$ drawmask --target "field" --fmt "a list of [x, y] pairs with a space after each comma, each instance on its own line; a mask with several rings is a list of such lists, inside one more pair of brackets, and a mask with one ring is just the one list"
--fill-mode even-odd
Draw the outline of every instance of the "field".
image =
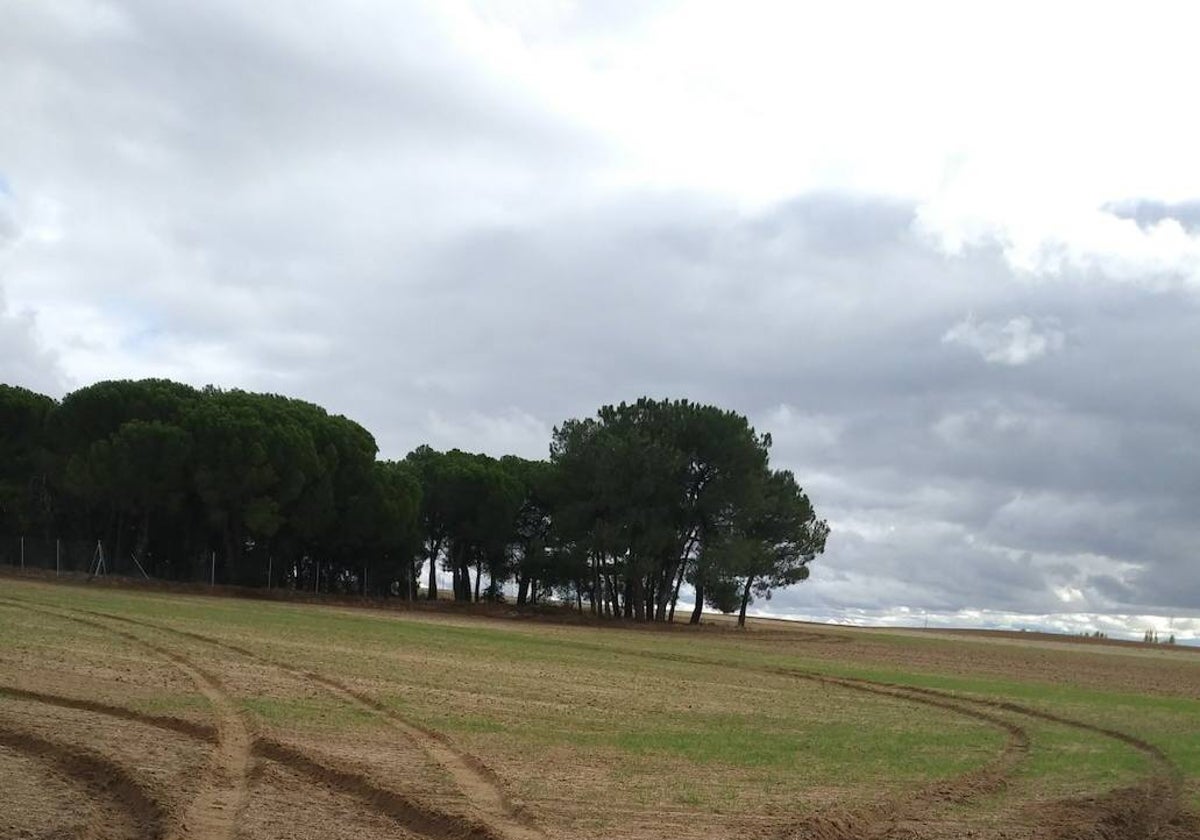
[[3, 838], [476, 838], [909, 838], [1200, 838], [1200, 653], [1190, 650], [1007, 636], [851, 629], [761, 621], [741, 633], [731, 628], [599, 627], [448, 612], [373, 610], [40, 583], [6, 578], [0, 582], [0, 832]]

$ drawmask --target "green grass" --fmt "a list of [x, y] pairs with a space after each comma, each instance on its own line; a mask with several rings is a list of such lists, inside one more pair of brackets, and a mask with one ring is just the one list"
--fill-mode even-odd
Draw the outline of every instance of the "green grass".
[[382, 726], [377, 716], [358, 707], [339, 703], [334, 699], [246, 697], [240, 701], [243, 708], [265, 723], [280, 727], [293, 728], [341, 730], [355, 728], [373, 728]]
[[[931, 780], [951, 777], [986, 763], [1004, 746], [1006, 732], [979, 720], [918, 703], [820, 684], [775, 672], [784, 669], [933, 689], [971, 698], [1007, 701], [1136, 735], [1161, 748], [1183, 775], [1189, 796], [1200, 797], [1200, 699], [974, 673], [967, 666], [949, 673], [813, 653], [802, 643], [773, 646], [731, 633], [654, 632], [493, 622], [401, 612], [388, 614], [290, 604], [13, 583], [1, 595], [49, 606], [114, 613], [218, 638], [272, 659], [352, 683], [414, 722], [448, 733], [499, 766], [530, 767], [526, 792], [537, 791], [537, 761], [546, 753], [590, 769], [583, 775], [641, 803], [666, 802], [712, 809], [802, 806], [795, 792], [822, 785], [873, 795], [881, 788], [912, 788]], [[1033, 743], [1014, 780], [1022, 793], [1100, 791], [1140, 778], [1154, 769], [1145, 754], [1096, 732], [992, 709], [1028, 729]], [[98, 639], [94, 629], [0, 605], [0, 665], [23, 652], [64, 658], [73, 645], [90, 655], [122, 656], [120, 640]], [[238, 696], [241, 706], [264, 727], [352, 732], [379, 725], [374, 716], [331, 695], [272, 696]], [[961, 651], [965, 663], [990, 651], [978, 643], [873, 634], [871, 640], [894, 650]], [[237, 655], [176, 638], [167, 640], [218, 670]], [[196, 711], [196, 698], [168, 693], [139, 707], [161, 712]], [[153, 630], [131, 630], [164, 641]]]
[[1151, 771], [1150, 762], [1145, 756], [1113, 740], [1099, 737], [1080, 737], [1075, 730], [1059, 726], [1034, 726], [1029, 760], [1017, 771], [1021, 777], [1034, 782], [1055, 779], [1070, 782], [1071, 786], [1089, 790], [1102, 790], [1124, 784]]
[[810, 721], [803, 731], [781, 731], [765, 726], [753, 717], [731, 716], [707, 720], [690, 720], [686, 728], [649, 728], [619, 733], [611, 738], [617, 747], [636, 754], [672, 753], [695, 763], [751, 767], [770, 767], [796, 770], [819, 755], [826, 777], [843, 783], [860, 784], [885, 773], [911, 779], [933, 779], [954, 776], [986, 760], [1002, 745], [1003, 738], [990, 730], [956, 731], [954, 727], [898, 729], [870, 719], [853, 722]]
[[166, 693], [150, 698], [140, 697], [131, 699], [128, 705], [138, 711], [156, 715], [180, 716], [192, 713], [208, 713], [211, 708], [209, 701], [201, 695], [195, 694], [174, 694]]

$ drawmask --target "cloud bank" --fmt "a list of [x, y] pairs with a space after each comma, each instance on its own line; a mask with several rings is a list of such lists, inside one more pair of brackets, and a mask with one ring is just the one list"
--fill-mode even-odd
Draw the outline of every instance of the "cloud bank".
[[0, 138], [0, 380], [55, 394], [103, 378], [155, 376], [289, 393], [361, 420], [392, 458], [419, 444], [544, 456], [552, 425], [637, 395], [684, 396], [742, 410], [775, 439], [774, 462], [795, 470], [834, 532], [811, 580], [760, 608], [833, 618], [903, 613], [1096, 616], [1097, 629], [1200, 612], [1194, 513], [1200, 497], [1196, 335], [1200, 334], [1200, 176], [1193, 162], [1198, 126], [1185, 102], [1191, 30], [1158, 7], [1129, 14], [1095, 9], [1071, 66], [1062, 65], [1061, 38], [1079, 23], [1063, 12], [1019, 5], [992, 14], [872, 3], [822, 11], [699, 3], [642, 4], [636, 13], [558, 4], [360, 3], [295, 12], [273, 3], [54, 2], [11, 5], [0, 12], [0, 107], [10, 119]]

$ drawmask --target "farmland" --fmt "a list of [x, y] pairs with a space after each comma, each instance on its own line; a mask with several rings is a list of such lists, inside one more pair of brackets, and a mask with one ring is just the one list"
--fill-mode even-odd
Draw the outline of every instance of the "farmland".
[[392, 611], [147, 592], [2, 579], [0, 594], [0, 837], [292, 838], [474, 837], [485, 838], [877, 838], [1194, 837], [1200, 804], [1200, 657], [1194, 651], [996, 636], [853, 629], [759, 621], [748, 628], [602, 627], [441, 611]]

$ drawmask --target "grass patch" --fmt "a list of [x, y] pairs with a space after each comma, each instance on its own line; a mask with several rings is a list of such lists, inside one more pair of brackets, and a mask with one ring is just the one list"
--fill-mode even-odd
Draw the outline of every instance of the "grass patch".
[[856, 722], [833, 722], [813, 720], [800, 731], [781, 731], [761, 726], [753, 717], [725, 717], [709, 720], [696, 720], [687, 728], [659, 728], [619, 733], [610, 741], [620, 749], [639, 755], [666, 753], [681, 756], [698, 765], [717, 764], [744, 767], [766, 767], [793, 770], [818, 761], [826, 778], [839, 783], [857, 783], [884, 775], [897, 779], [934, 779], [954, 776], [986, 761], [1003, 746], [1004, 736], [993, 730], [974, 726], [900, 727], [867, 717]]
[[1097, 736], [1083, 737], [1076, 731], [1057, 726], [1045, 726], [1034, 729], [1029, 758], [1019, 769], [1018, 776], [1031, 780], [1060, 779], [1084, 790], [1103, 790], [1128, 783], [1150, 771], [1150, 762], [1144, 755], [1110, 739]]
[[139, 697], [129, 703], [135, 710], [154, 715], [180, 716], [198, 712], [207, 714], [212, 708], [210, 703], [203, 695], [195, 694], [163, 694], [151, 698]]
[[[924, 669], [906, 666], [895, 653], [961, 652], [967, 658], [1010, 654], [1014, 647], [876, 634], [862, 636], [888, 655], [855, 659], [856, 643], [826, 645], [819, 655], [805, 643], [721, 632], [657, 632], [485, 621], [460, 616], [369, 612], [304, 605], [14, 583], [7, 595], [35, 604], [118, 614], [213, 637], [353, 684], [411, 720], [451, 735], [494, 766], [526, 773], [525, 790], [536, 790], [544, 759], [552, 754], [560, 773], [547, 796], [717, 809], [781, 812], [804, 807], [796, 791], [833, 787], [871, 797], [887, 790], [954, 776], [984, 764], [1003, 748], [1006, 733], [986, 723], [913, 702], [823, 685], [774, 671], [785, 669], [947, 691], [962, 697], [1009, 701], [1136, 735], [1161, 748], [1183, 772], [1187, 794], [1200, 801], [1200, 700], [1022, 678], [1018, 669], [1000, 676], [970, 674], [968, 666]], [[996, 712], [1027, 727], [1033, 740], [1014, 785], [1028, 794], [1100, 791], [1138, 779], [1153, 769], [1145, 754], [1103, 735], [1007, 712]], [[0, 665], [42, 656], [55, 669], [82, 668], [130, 654], [129, 642], [48, 616], [0, 607]], [[286, 678], [272, 688], [283, 696], [237, 698], [243, 709], [268, 726], [335, 732], [381, 724], [376, 715]], [[202, 697], [167, 692], [153, 700], [135, 699], [138, 708], [157, 713], [188, 713], [207, 707]], [[218, 671], [224, 652], [134, 627], [129, 631], [197, 654]], [[1071, 652], [1039, 652], [1040, 657], [1063, 657], [1063, 674], [1070, 674]], [[1193, 668], [1191, 661], [1170, 656], [1162, 667]]]
[[354, 728], [367, 728], [381, 725], [378, 716], [356, 706], [339, 703], [333, 700], [302, 698], [288, 698], [284, 699], [260, 697], [240, 699], [240, 706], [266, 723], [281, 728], [344, 730]]

